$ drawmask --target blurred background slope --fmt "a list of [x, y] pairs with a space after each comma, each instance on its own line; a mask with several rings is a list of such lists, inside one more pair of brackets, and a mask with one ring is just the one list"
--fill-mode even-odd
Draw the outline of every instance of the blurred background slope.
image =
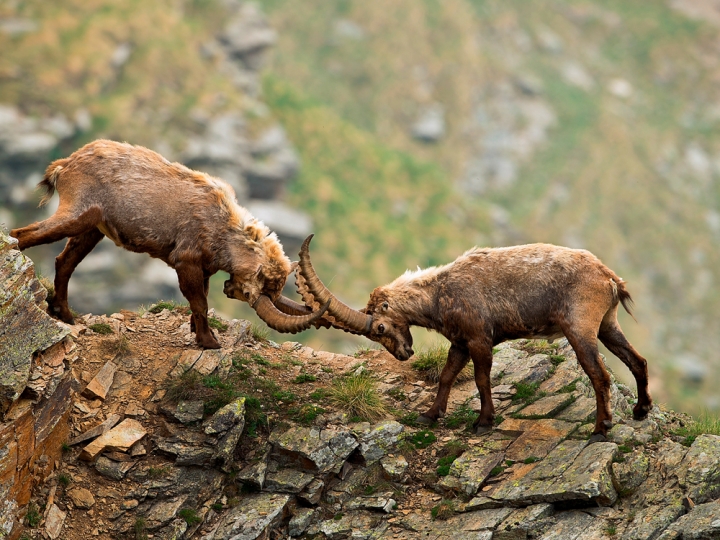
[[[391, 2], [266, 0], [255, 4], [217, 0], [44, 2], [33, 0], [0, 4], [0, 221], [10, 228], [44, 217], [32, 189], [50, 159], [66, 155], [85, 142], [101, 136], [146, 145], [169, 157], [232, 182], [240, 201], [281, 234], [288, 255], [295, 258], [299, 239], [314, 231], [313, 258], [323, 279], [347, 302], [361, 307], [372, 289], [409, 268], [446, 263], [474, 245], [495, 246], [540, 241], [590, 249], [627, 281], [636, 300], [637, 324], [625, 315], [621, 321], [631, 341], [651, 362], [653, 389], [659, 400], [689, 411], [720, 407], [718, 306], [720, 219], [720, 11], [717, 1], [687, 0], [658, 1], [398, 0]], [[173, 272], [144, 256], [125, 253], [106, 241], [79, 268], [71, 283], [70, 303], [80, 311], [107, 312], [178, 295]], [[300, 339], [330, 349], [354, 348], [342, 333], [324, 330], [302, 334]], [[249, 311], [221, 296], [222, 275], [214, 279], [211, 306], [229, 315], [250, 317]], [[36, 249], [42, 271], [51, 275], [57, 246]], [[628, 381], [628, 371], [609, 355], [618, 375]]]

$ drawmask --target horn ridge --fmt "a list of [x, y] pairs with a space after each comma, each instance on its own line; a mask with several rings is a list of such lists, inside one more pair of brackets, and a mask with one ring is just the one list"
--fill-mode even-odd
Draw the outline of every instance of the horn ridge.
[[261, 295], [253, 306], [253, 308], [261, 319], [270, 327], [277, 331], [285, 333], [296, 333], [307, 329], [325, 313], [329, 306], [329, 302], [327, 302], [317, 310], [305, 315], [301, 315], [295, 316], [284, 313], [277, 308], [269, 297], [265, 295]]

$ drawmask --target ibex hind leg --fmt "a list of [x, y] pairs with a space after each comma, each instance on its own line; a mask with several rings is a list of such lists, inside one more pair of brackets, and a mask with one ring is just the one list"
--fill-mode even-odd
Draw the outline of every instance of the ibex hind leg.
[[88, 255], [104, 236], [98, 229], [94, 228], [89, 231], [69, 239], [62, 253], [56, 258], [55, 263], [54, 295], [48, 302], [48, 312], [52, 315], [69, 324], [74, 324], [74, 319], [68, 304], [68, 282], [77, 265]]
[[54, 215], [47, 219], [22, 228], [12, 230], [10, 234], [19, 240], [19, 249], [23, 250], [38, 245], [52, 243], [64, 238], [78, 236], [95, 228], [102, 221], [102, 210], [96, 205], [79, 214], [60, 208]]
[[641, 420], [645, 418], [652, 407], [652, 401], [648, 388], [648, 372], [646, 359], [640, 355], [628, 341], [614, 317], [613, 320], [605, 322], [601, 326], [598, 337], [603, 344], [629, 368], [636, 381], [638, 397], [638, 401], [633, 410], [633, 416], [635, 420]]

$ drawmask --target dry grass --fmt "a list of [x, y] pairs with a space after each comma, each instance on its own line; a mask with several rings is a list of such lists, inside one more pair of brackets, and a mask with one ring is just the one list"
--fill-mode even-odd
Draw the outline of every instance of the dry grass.
[[365, 373], [358, 375], [353, 375], [337, 380], [329, 390], [328, 397], [329, 402], [346, 412], [352, 417], [357, 417], [369, 421], [374, 421], [384, 417], [388, 414], [388, 407], [377, 389], [375, 379]]
[[[411, 364], [413, 369], [417, 370], [429, 382], [438, 382], [442, 370], [446, 363], [449, 345], [445, 343], [439, 343], [426, 349], [422, 350], [416, 354], [417, 359]], [[471, 380], [474, 378], [472, 363], [470, 361], [458, 375], [456, 382], [461, 382]]]

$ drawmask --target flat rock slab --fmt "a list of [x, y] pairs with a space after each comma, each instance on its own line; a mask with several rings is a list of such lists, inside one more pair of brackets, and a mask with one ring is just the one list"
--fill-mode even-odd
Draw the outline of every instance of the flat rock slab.
[[586, 513], [578, 511], [572, 511], [559, 514], [555, 520], [555, 524], [548, 529], [543, 535], [539, 537], [542, 540], [597, 540], [612, 537], [607, 537], [602, 529], [603, 522]]
[[613, 486], [611, 470], [612, 460], [617, 451], [617, 445], [613, 443], [597, 443], [587, 446], [587, 441], [578, 441], [566, 440], [560, 444], [542, 461], [538, 463], [526, 474], [520, 478], [510, 478], [499, 484], [488, 496], [497, 501], [519, 504], [550, 503], [562, 501], [579, 501], [586, 502], [593, 501], [603, 506], [611, 505], [617, 498], [617, 494]]
[[440, 482], [444, 487], [452, 489], [456, 487], [460, 491], [471, 496], [476, 494], [478, 490], [488, 477], [490, 473], [498, 464], [502, 462], [504, 453], [500, 452], [492, 452], [482, 447], [472, 447], [455, 460], [450, 467], [449, 475]]
[[97, 437], [105, 433], [115, 426], [120, 420], [121, 416], [117, 414], [110, 414], [105, 421], [82, 434], [72, 439], [68, 444], [71, 446], [78, 444]]
[[697, 437], [678, 468], [677, 475], [681, 487], [687, 490], [689, 497], [696, 503], [702, 503], [707, 502], [720, 496], [720, 436], [703, 434]]
[[573, 399], [571, 395], [566, 393], [560, 393], [562, 394], [551, 395], [540, 399], [518, 411], [517, 414], [522, 417], [544, 417], [553, 416], [567, 406]]
[[193, 350], [185, 350], [180, 356], [176, 365], [170, 372], [170, 377], [174, 378], [179, 377], [191, 369], [200, 357], [203, 351]]
[[663, 532], [658, 538], [658, 540], [698, 540], [715, 539], [720, 538], [720, 500], [712, 502], [697, 505], [691, 509], [689, 513], [681, 517]]
[[121, 452], [125, 452], [146, 435], [146, 431], [139, 422], [133, 419], [126, 419], [115, 427], [100, 436], [84, 448], [79, 457], [83, 461], [94, 461], [100, 453], [106, 450], [113, 450]]
[[596, 412], [596, 399], [584, 396], [580, 396], [571, 404], [557, 415], [558, 419], [574, 422], [584, 422], [590, 420], [594, 420]]
[[549, 393], [554, 393], [558, 392], [562, 389], [578, 379], [584, 376], [584, 373], [578, 365], [577, 362], [566, 360], [559, 365], [552, 376], [539, 385], [539, 390]]
[[73, 488], [67, 492], [68, 497], [70, 498], [73, 504], [76, 508], [85, 509], [89, 509], [93, 507], [95, 503], [95, 500], [92, 494], [88, 489], [82, 488]]
[[[523, 424], [524, 429], [522, 435], [512, 443], [506, 452], [506, 458], [515, 461], [522, 461], [531, 457], [540, 458], [544, 457], [574, 430], [576, 426], [575, 424], [559, 420], [551, 419], [541, 419], [543, 420], [526, 421], [530, 424]], [[506, 420], [501, 426], [507, 422]]]
[[245, 397], [242, 397], [226, 405], [213, 414], [204, 424], [204, 430], [206, 434], [213, 435], [221, 433], [226, 431], [241, 423], [244, 425], [245, 419]]
[[323, 429], [299, 427], [293, 427], [288, 430], [276, 430], [271, 433], [269, 440], [277, 452], [287, 455], [300, 461], [304, 468], [326, 472], [338, 468], [359, 444], [355, 437], [348, 431], [329, 429]]
[[359, 451], [365, 462], [366, 466], [372, 465], [379, 460], [384, 457], [388, 450], [392, 448], [399, 439], [401, 434], [404, 430], [404, 426], [398, 422], [392, 421], [384, 421], [374, 425], [367, 423], [363, 423], [359, 424], [353, 428], [353, 432], [357, 435], [359, 442]]
[[104, 456], [100, 456], [95, 463], [95, 467], [98, 473], [114, 480], [122, 480], [131, 469], [135, 466], [136, 462], [120, 462], [114, 461]]
[[413, 513], [403, 518], [402, 523], [405, 528], [414, 532], [413, 538], [451, 539], [458, 540], [490, 540], [493, 536], [493, 529], [512, 513], [513, 508], [498, 508], [469, 512], [454, 516], [445, 521], [433, 521], [428, 518], [427, 513]]
[[498, 382], [502, 382], [502, 384], [514, 384], [521, 383], [526, 384], [539, 383], [543, 381], [550, 372], [553, 366], [548, 355], [538, 354], [529, 357], [525, 352], [512, 349], [505, 349], [498, 352], [494, 357], [491, 375], [493, 383]]
[[187, 424], [199, 421], [203, 419], [204, 411], [204, 402], [201, 400], [192, 400], [186, 401], [182, 400], [177, 403], [175, 408], [168, 411], [175, 419], [184, 424]]
[[685, 509], [679, 501], [677, 504], [666, 506], [653, 506], [640, 510], [635, 516], [628, 526], [620, 540], [635, 540], [639, 538], [655, 538], [672, 523], [685, 513]]
[[52, 504], [45, 518], [45, 530], [48, 536], [53, 540], [54, 540], [60, 537], [67, 514], [61, 510], [56, 504]]
[[388, 455], [380, 460], [384, 476], [391, 480], [397, 481], [401, 480], [409, 465], [404, 456], [400, 455]]
[[192, 367], [196, 371], [202, 375], [209, 375], [218, 368], [218, 367], [227, 355], [221, 350], [205, 350]]
[[117, 367], [112, 361], [108, 361], [88, 384], [81, 394], [88, 399], [105, 399], [113, 383]]
[[275, 524], [283, 519], [290, 495], [264, 493], [242, 499], [240, 503], [225, 514], [215, 530], [208, 536], [210, 540], [252, 540], [269, 537], [268, 532]]
[[506, 518], [498, 526], [493, 536], [493, 540], [515, 540], [527, 538], [530, 531], [534, 531], [538, 526], [538, 521], [553, 514], [554, 509], [552, 504], [543, 503], [529, 506], [524, 508], [516, 509]]
[[275, 473], [270, 473], [265, 476], [265, 489], [273, 492], [294, 493], [300, 493], [314, 478], [314, 476], [294, 469], [282, 469]]

